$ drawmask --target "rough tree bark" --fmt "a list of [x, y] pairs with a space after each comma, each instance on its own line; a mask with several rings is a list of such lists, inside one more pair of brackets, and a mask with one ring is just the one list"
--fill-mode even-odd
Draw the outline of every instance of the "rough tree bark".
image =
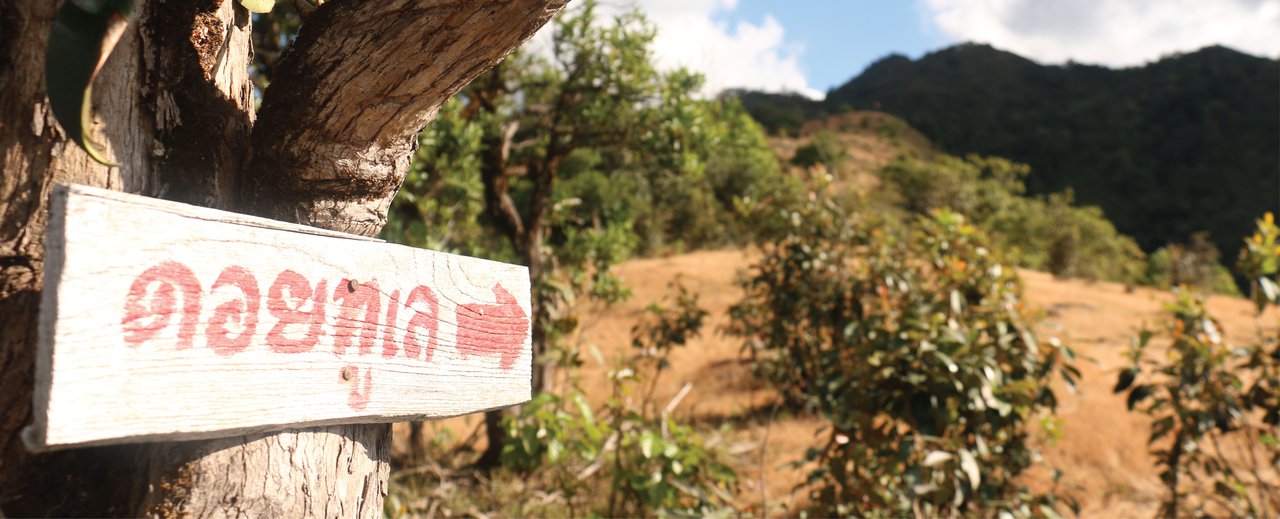
[[40, 285], [47, 196], [54, 182], [75, 182], [242, 211], [366, 235], [375, 234], [385, 221], [387, 207], [404, 177], [417, 133], [448, 97], [525, 40], [563, 6], [565, 0], [331, 0], [311, 14], [294, 45], [282, 56], [255, 123], [248, 75], [250, 15], [233, 0], [142, 0], [135, 20], [94, 85], [95, 136], [122, 167], [109, 169], [93, 162], [60, 132], [44, 99], [44, 49], [58, 2], [0, 0], [0, 255], [0, 513], [12, 515], [115, 515], [380, 516], [388, 472], [388, 425], [329, 427], [214, 441], [94, 448], [33, 455], [23, 449], [18, 433], [30, 421], [35, 319]]
[[[109, 169], [91, 160], [80, 148], [65, 139], [45, 100], [44, 53], [57, 2], [0, 1], [0, 166], [0, 370], [0, 508], [9, 515], [137, 515], [148, 488], [137, 467], [149, 448], [134, 446], [87, 449], [36, 456], [27, 453], [19, 439], [20, 429], [30, 422], [35, 325], [40, 283], [47, 198], [53, 183], [72, 182], [201, 202], [213, 197], [197, 193], [214, 182], [187, 183], [184, 178], [222, 178], [237, 168], [251, 122], [251, 91], [233, 88], [247, 78], [247, 17], [238, 25], [231, 3], [208, 5], [174, 2], [164, 6], [140, 4], [136, 23], [118, 45], [96, 84], [94, 105], [99, 125], [94, 139], [107, 147], [122, 167]], [[208, 57], [211, 45], [228, 50], [221, 59], [197, 60], [201, 52]]]

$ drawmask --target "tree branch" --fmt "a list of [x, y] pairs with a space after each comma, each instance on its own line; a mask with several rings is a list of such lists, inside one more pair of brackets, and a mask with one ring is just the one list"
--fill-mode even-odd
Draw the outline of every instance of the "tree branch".
[[331, 0], [312, 12], [292, 46], [280, 59], [271, 87], [266, 91], [252, 136], [249, 163], [238, 183], [236, 204], [241, 210], [273, 218], [372, 236], [384, 225], [388, 207], [407, 171], [418, 132], [434, 117], [440, 105], [478, 75], [493, 66], [558, 12], [568, 0]]
[[507, 169], [511, 142], [519, 125], [514, 121], [501, 127], [497, 135], [488, 135], [484, 137], [485, 144], [482, 155], [481, 175], [485, 190], [485, 204], [490, 216], [504, 232], [519, 254], [528, 258], [528, 251], [524, 246], [525, 227], [524, 222], [509, 193], [511, 176], [507, 174]]

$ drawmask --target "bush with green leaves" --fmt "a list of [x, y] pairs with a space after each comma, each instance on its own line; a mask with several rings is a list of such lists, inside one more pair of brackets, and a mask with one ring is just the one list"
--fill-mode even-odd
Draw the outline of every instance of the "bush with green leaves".
[[[1275, 280], [1280, 273], [1280, 229], [1271, 213], [1267, 213], [1256, 222], [1256, 232], [1246, 239], [1245, 246], [1240, 252], [1237, 269], [1250, 283], [1250, 295], [1259, 314], [1271, 306], [1280, 306], [1280, 287]], [[1280, 447], [1280, 398], [1280, 331], [1267, 334], [1260, 331], [1257, 345], [1252, 348], [1245, 368], [1253, 372], [1253, 380], [1246, 395], [1251, 405], [1262, 412], [1262, 422], [1270, 427], [1269, 436], [1263, 438], [1270, 447]], [[1272, 465], [1280, 468], [1280, 448], [1273, 449]]]
[[1220, 263], [1217, 246], [1210, 240], [1208, 233], [1193, 233], [1189, 244], [1174, 243], [1158, 249], [1147, 258], [1147, 265], [1143, 280], [1143, 284], [1166, 289], [1182, 286], [1190, 287], [1204, 293], [1214, 293], [1237, 296], [1241, 295], [1238, 287], [1229, 270]]
[[828, 171], [835, 171], [840, 164], [847, 158], [848, 152], [838, 141], [833, 133], [826, 131], [814, 132], [810, 139], [809, 143], [799, 147], [791, 159], [791, 164], [807, 169], [822, 164]]
[[[1234, 516], [1271, 517], [1280, 512], [1280, 472], [1280, 442], [1277, 427], [1280, 423], [1280, 350], [1276, 338], [1260, 331], [1257, 343], [1235, 347], [1226, 342], [1221, 324], [1209, 314], [1199, 297], [1181, 289], [1176, 300], [1165, 308], [1169, 321], [1163, 331], [1141, 330], [1130, 352], [1131, 365], [1120, 372], [1114, 391], [1127, 393], [1128, 407], [1153, 418], [1149, 439], [1168, 494], [1162, 505], [1161, 516], [1227, 514]], [[1269, 214], [1258, 222], [1258, 232], [1247, 240], [1240, 256], [1240, 272], [1252, 281], [1258, 312], [1280, 301], [1280, 291], [1274, 289], [1280, 250], [1275, 243], [1280, 233]], [[1148, 353], [1155, 338], [1168, 339], [1168, 351], [1162, 354]]]
[[562, 495], [571, 516], [581, 511], [609, 516], [705, 516], [732, 512], [737, 478], [735, 473], [696, 430], [670, 416], [680, 397], [660, 409], [652, 396], [673, 348], [682, 346], [699, 332], [707, 313], [697, 306], [697, 297], [680, 285], [673, 308], [654, 305], [648, 309], [645, 319], [633, 329], [634, 358], [608, 374], [612, 392], [603, 407], [593, 410], [577, 389], [562, 395], [542, 392], [505, 423], [508, 438], [502, 454], [503, 466], [553, 482], [549, 489]]
[[1147, 354], [1156, 332], [1143, 329], [1130, 352], [1132, 365], [1121, 372], [1115, 390], [1127, 393], [1128, 407], [1153, 417], [1149, 440], [1161, 471], [1159, 476], [1169, 492], [1161, 507], [1161, 516], [1224, 514], [1266, 517], [1280, 511], [1276, 492], [1280, 490], [1258, 471], [1266, 471], [1265, 465], [1258, 466], [1255, 449], [1270, 451], [1270, 463], [1275, 463], [1276, 443], [1274, 424], [1257, 423], [1248, 383], [1252, 376], [1249, 364], [1256, 362], [1274, 365], [1251, 347], [1233, 348], [1225, 342], [1219, 322], [1208, 314], [1199, 298], [1182, 291], [1176, 301], [1165, 308], [1171, 320], [1161, 336], [1170, 340], [1168, 355]]
[[989, 235], [994, 247], [1005, 251], [1017, 266], [1047, 271], [1059, 276], [1127, 282], [1136, 282], [1142, 273], [1144, 255], [1132, 239], [1119, 233], [1098, 207], [1077, 206], [1071, 191], [1040, 197], [1027, 196], [1024, 180], [1031, 171], [1028, 166], [996, 157], [969, 156], [963, 159], [946, 155], [938, 155], [930, 158], [905, 157], [886, 166], [880, 174], [899, 205], [916, 214], [925, 214], [938, 209], [950, 209], [964, 215]]
[[920, 218], [900, 239], [883, 226], [864, 223], [827, 199], [815, 196], [813, 202], [792, 213], [790, 233], [763, 248], [763, 256], [743, 283], [745, 298], [732, 307], [730, 332], [745, 338], [757, 372], [791, 402], [814, 410], [828, 421], [824, 442], [807, 452], [806, 460], [816, 464], [807, 481], [814, 513], [826, 516], [971, 516], [1009, 513], [1018, 516], [1054, 515], [1063, 502], [1053, 493], [1039, 493], [1021, 485], [1019, 475], [1039, 457], [1029, 441], [1035, 433], [1054, 431], [1056, 398], [1049, 382], [1058, 374], [1071, 384], [1079, 374], [1071, 364], [1072, 353], [1055, 340], [1042, 341], [1032, 332], [1033, 315], [1024, 308], [1017, 274], [989, 246], [983, 232], [957, 213], [941, 210]]

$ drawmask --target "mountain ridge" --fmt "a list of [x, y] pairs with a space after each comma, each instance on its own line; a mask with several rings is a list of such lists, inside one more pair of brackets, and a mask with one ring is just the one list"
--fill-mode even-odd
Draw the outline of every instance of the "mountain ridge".
[[1187, 242], [1193, 232], [1208, 231], [1225, 258], [1233, 257], [1241, 238], [1251, 229], [1252, 220], [1280, 205], [1280, 61], [1250, 55], [1219, 45], [1173, 55], [1139, 66], [1116, 69], [1082, 64], [1044, 65], [989, 45], [966, 43], [939, 50], [914, 60], [900, 55], [885, 56], [817, 102], [792, 95], [739, 91], [730, 92], [771, 132], [796, 132], [806, 121], [851, 110], [880, 110], [902, 118], [948, 153], [995, 155], [1030, 164], [1033, 171], [1026, 184], [1033, 194], [1073, 190], [1082, 203], [1100, 206], [1121, 231], [1135, 237], [1148, 252], [1171, 242]]

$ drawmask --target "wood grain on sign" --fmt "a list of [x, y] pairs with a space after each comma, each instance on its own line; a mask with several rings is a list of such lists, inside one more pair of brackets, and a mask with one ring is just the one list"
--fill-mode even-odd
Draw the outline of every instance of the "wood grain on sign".
[[324, 424], [385, 422], [452, 416], [522, 403], [531, 397], [530, 284], [525, 267], [384, 243], [379, 240], [82, 186], [57, 186], [53, 192], [47, 238], [33, 422], [24, 439], [33, 450], [81, 445], [230, 436], [243, 433]]

